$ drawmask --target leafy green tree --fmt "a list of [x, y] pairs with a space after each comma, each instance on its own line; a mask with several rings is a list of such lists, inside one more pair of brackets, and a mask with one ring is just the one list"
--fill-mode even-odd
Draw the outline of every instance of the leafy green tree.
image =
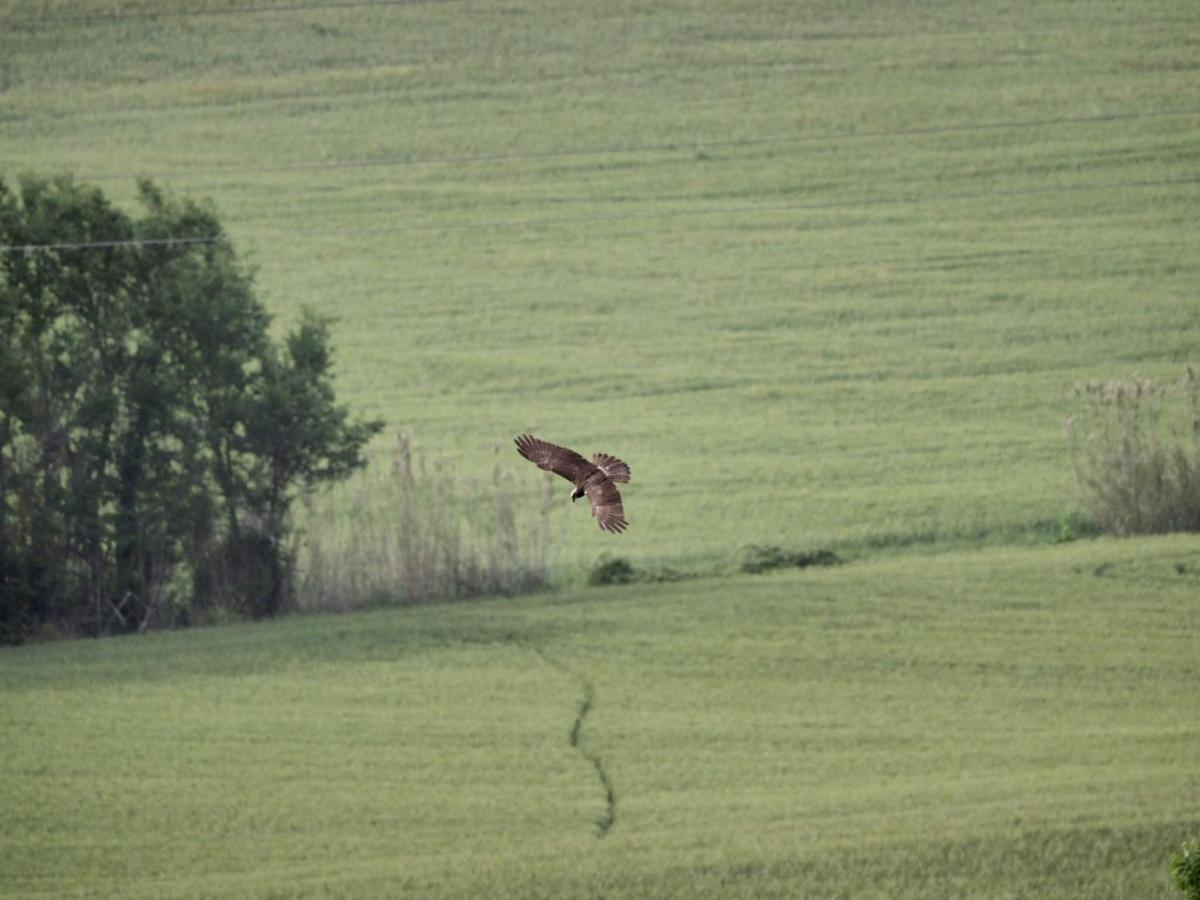
[[1200, 900], [1200, 842], [1185, 842], [1180, 850], [1172, 856], [1171, 865], [1172, 875], [1177, 887], [1184, 893], [1186, 900]]
[[110, 633], [185, 622], [201, 607], [222, 606], [254, 616], [274, 614], [288, 604], [290, 561], [285, 550], [291, 503], [300, 487], [343, 477], [363, 463], [361, 450], [382, 424], [354, 420], [333, 393], [328, 322], [309, 313], [279, 346], [269, 335], [270, 318], [254, 293], [252, 276], [239, 262], [212, 211], [192, 202], [173, 200], [149, 182], [139, 184], [144, 214], [135, 220], [113, 206], [99, 190], [70, 180], [30, 178], [12, 190], [0, 179], [0, 410], [0, 640], [15, 641], [45, 623], [84, 633]]

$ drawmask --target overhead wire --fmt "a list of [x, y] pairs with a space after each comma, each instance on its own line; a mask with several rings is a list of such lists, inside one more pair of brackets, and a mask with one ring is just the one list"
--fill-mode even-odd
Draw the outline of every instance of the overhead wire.
[[30, 252], [47, 251], [108, 249], [137, 246], [161, 246], [207, 244], [216, 243], [224, 239], [224, 235], [216, 235], [170, 238], [157, 238], [98, 240], [72, 242], [68, 241], [44, 244], [24, 244], [0, 245], [0, 252]]

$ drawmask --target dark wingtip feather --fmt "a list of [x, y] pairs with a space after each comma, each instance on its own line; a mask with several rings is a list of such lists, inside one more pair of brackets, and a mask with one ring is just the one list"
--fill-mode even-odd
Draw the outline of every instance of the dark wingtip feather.
[[527, 434], [523, 434], [514, 439], [517, 450], [523, 457], [529, 458], [528, 453], [528, 448], [537, 440], [531, 435]]

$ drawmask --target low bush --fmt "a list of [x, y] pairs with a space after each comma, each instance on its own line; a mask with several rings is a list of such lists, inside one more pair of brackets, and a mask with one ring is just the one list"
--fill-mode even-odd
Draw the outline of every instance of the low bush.
[[1200, 900], [1200, 842], [1190, 842], [1184, 844], [1179, 852], [1173, 855], [1171, 862], [1171, 872], [1177, 887], [1184, 893], [1186, 900]]
[[1087, 538], [1096, 537], [1100, 532], [1099, 526], [1091, 516], [1080, 511], [1075, 510], [1068, 512], [1052, 523], [1054, 541], [1059, 544], [1072, 542], [1081, 538]]
[[737, 554], [737, 565], [740, 571], [755, 574], [766, 572], [781, 568], [838, 565], [844, 561], [835, 553], [824, 548], [813, 551], [801, 551], [787, 550], [775, 545], [763, 545], [751, 544], [743, 547]]
[[1183, 380], [1173, 384], [1161, 384], [1136, 376], [1128, 381], [1092, 382], [1077, 386], [1074, 394], [1081, 408], [1066, 423], [1072, 463], [1085, 507], [1103, 532], [1124, 535], [1200, 530], [1200, 400], [1195, 371], [1189, 366]]
[[620, 557], [613, 557], [603, 553], [588, 572], [587, 583], [594, 586], [635, 583], [654, 583], [673, 582], [700, 577], [699, 573], [681, 571], [669, 565], [664, 564], [652, 569], [643, 569], [633, 566], [627, 559]]
[[621, 584], [626, 584], [635, 580], [636, 574], [634, 567], [627, 559], [620, 557], [611, 557], [604, 555], [599, 558], [588, 573], [587, 583], [594, 586]]

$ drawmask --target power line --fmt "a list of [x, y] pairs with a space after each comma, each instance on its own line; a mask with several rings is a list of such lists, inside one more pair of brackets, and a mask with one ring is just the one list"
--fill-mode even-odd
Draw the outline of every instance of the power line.
[[[202, 170], [190, 169], [182, 172], [126, 173], [103, 173], [86, 177], [90, 181], [102, 181], [147, 178], [168, 178], [213, 177], [307, 171], [327, 171], [371, 168], [446, 165], [470, 165], [505, 162], [534, 161], [576, 157], [628, 155], [657, 152], [681, 152], [695, 149], [697, 142], [670, 141], [644, 144], [617, 144], [520, 152], [449, 156], [418, 159], [391, 157], [375, 160], [351, 160], [305, 163], [256, 165]], [[698, 141], [705, 149], [739, 148], [774, 144], [831, 142], [900, 137], [936, 136], [944, 134], [1077, 125], [1200, 115], [1200, 107], [1158, 111], [1100, 114], [1089, 116], [1066, 117], [860, 131], [829, 132], [705, 140]]]
[[223, 240], [224, 235], [216, 235], [182, 238], [160, 238], [103, 240], [44, 244], [0, 245], [0, 252], [35, 252], [42, 251], [106, 249], [139, 246], [163, 246], [205, 244], [211, 244]]

